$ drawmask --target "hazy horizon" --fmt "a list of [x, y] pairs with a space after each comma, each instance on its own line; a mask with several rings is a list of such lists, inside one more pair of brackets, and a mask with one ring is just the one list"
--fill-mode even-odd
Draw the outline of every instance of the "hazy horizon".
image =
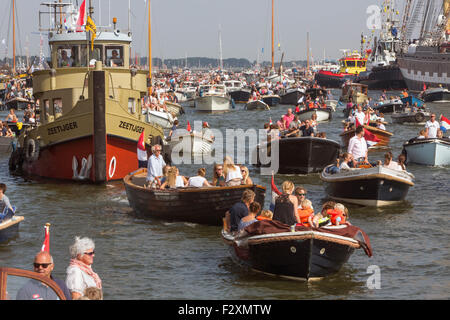
[[[271, 61], [271, 0], [229, 0], [225, 1], [211, 0], [151, 0], [152, 44], [152, 58], [177, 59], [191, 57], [219, 58], [219, 29], [220, 29], [223, 59], [232, 58], [265, 61]], [[340, 49], [360, 50], [360, 33], [370, 36], [371, 32], [366, 25], [369, 15], [365, 12], [370, 5], [383, 5], [381, 0], [343, 0], [338, 2], [331, 0], [306, 1], [286, 0], [275, 0], [274, 26], [275, 44], [275, 61], [279, 62], [284, 52], [284, 61], [306, 60], [306, 35], [309, 31], [312, 57], [316, 62], [324, 58], [334, 60], [341, 57]], [[40, 42], [39, 29], [39, 9], [44, 9], [40, 0], [16, 0], [17, 16], [18, 21], [16, 29], [16, 55], [39, 55]], [[133, 35], [132, 55], [148, 56], [148, 39], [147, 30], [148, 12], [146, 0], [131, 0], [131, 28]], [[109, 24], [113, 17], [118, 17], [118, 29], [123, 32], [128, 29], [128, 1], [120, 0], [93, 0], [94, 12], [94, 20], [97, 26]], [[3, 59], [7, 49], [8, 57], [12, 57], [12, 29], [11, 0], [0, 0], [3, 11], [0, 25], [1, 39], [7, 41], [8, 49], [3, 42], [0, 49], [0, 58]], [[397, 8], [401, 16], [405, 0], [397, 1]], [[44, 32], [44, 55], [48, 55], [47, 37]], [[65, 1], [80, 5], [81, 0]], [[111, 3], [111, 14], [109, 14], [109, 3]]]

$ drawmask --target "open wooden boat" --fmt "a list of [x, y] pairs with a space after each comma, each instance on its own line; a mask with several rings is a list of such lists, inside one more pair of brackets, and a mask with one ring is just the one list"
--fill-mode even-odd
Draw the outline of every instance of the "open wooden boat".
[[236, 203], [240, 201], [243, 191], [247, 189], [253, 190], [256, 195], [255, 200], [263, 205], [266, 191], [265, 187], [254, 185], [243, 185], [231, 187], [212, 187], [198, 188], [192, 187], [160, 190], [158, 189], [150, 189], [143, 187], [146, 181], [147, 169], [140, 169], [128, 175], [123, 179], [127, 195], [130, 205], [133, 209], [136, 215], [140, 217], [164, 219], [170, 221], [183, 221], [201, 224], [221, 226], [226, 212]]
[[11, 239], [17, 235], [18, 233], [19, 228], [19, 224], [24, 220], [24, 216], [14, 216], [9, 219], [0, 222], [0, 242], [5, 242]]
[[170, 113], [175, 117], [176, 117], [184, 113], [184, 109], [183, 108], [180, 104], [167, 101], [166, 100], [165, 104], [168, 111]]
[[372, 252], [369, 238], [362, 230], [354, 226], [343, 225], [339, 226], [323, 227], [315, 229], [297, 225], [292, 233], [290, 227], [278, 221], [258, 221], [247, 227], [241, 232], [233, 234], [222, 230], [222, 239], [227, 246], [234, 262], [251, 270], [270, 275], [297, 280], [316, 280], [337, 273], [348, 260], [353, 253], [355, 249], [363, 248], [366, 254], [371, 258]]
[[[393, 134], [393, 133], [368, 125], [364, 125], [365, 130], [366, 129], [377, 137], [380, 141], [374, 145], [368, 148], [370, 150], [387, 147], [390, 141], [390, 139]], [[347, 148], [350, 140], [354, 135], [355, 137], [355, 129], [351, 129], [340, 134], [341, 140], [342, 140], [343, 146]]]
[[320, 179], [325, 182], [325, 189], [328, 197], [334, 200], [361, 205], [378, 207], [382, 206], [395, 204], [404, 201], [410, 187], [414, 185], [414, 177], [411, 173], [401, 170], [395, 170], [380, 166], [368, 168], [357, 168], [349, 170], [341, 170], [337, 173], [332, 173], [328, 166], [321, 173]]
[[255, 100], [247, 103], [244, 108], [247, 110], [270, 110], [270, 108], [268, 104], [261, 100]]

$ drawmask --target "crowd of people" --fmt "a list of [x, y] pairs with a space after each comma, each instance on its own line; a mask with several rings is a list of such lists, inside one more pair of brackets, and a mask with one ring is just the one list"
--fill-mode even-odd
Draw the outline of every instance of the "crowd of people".
[[255, 201], [255, 194], [251, 189], [246, 189], [243, 193], [240, 201], [232, 206], [225, 214], [224, 225], [225, 230], [229, 232], [239, 232], [253, 223], [264, 220], [272, 220], [281, 222], [290, 226], [300, 226], [317, 228], [325, 226], [346, 224], [351, 225], [349, 221], [349, 214], [348, 210], [343, 204], [332, 201], [328, 201], [323, 204], [320, 212], [316, 212], [313, 207], [312, 202], [306, 198], [307, 194], [307, 190], [302, 186], [296, 186], [290, 181], [284, 181], [282, 185], [282, 193], [276, 197], [273, 210], [262, 210], [261, 204]]
[[242, 185], [248, 185], [253, 184], [252, 180], [249, 175], [249, 171], [247, 167], [243, 165], [236, 165], [229, 156], [224, 157], [223, 164], [215, 164], [211, 182], [206, 179], [206, 168], [199, 168], [196, 176], [187, 177], [180, 174], [179, 169], [175, 166], [167, 165], [161, 153], [162, 149], [161, 145], [156, 145], [151, 148], [152, 153], [147, 162], [140, 160], [139, 162], [141, 167], [147, 167], [146, 188], [159, 189], [163, 190], [169, 188], [195, 187], [199, 188], [204, 187], [235, 186]]

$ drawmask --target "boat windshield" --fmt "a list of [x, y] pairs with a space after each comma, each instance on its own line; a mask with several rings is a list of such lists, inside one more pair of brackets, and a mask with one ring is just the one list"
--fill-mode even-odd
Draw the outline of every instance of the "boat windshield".
[[90, 66], [94, 66], [96, 61], [102, 61], [105, 66], [112, 67], [124, 67], [124, 47], [119, 45], [94, 45], [93, 51], [91, 51], [91, 47], [85, 44], [81, 45], [66, 45], [58, 45], [56, 50], [57, 66], [59, 68], [74, 67], [87, 67], [88, 61]]
[[350, 60], [351, 61], [346, 61], [346, 66], [349, 67], [355, 67], [356, 65], [356, 61]]

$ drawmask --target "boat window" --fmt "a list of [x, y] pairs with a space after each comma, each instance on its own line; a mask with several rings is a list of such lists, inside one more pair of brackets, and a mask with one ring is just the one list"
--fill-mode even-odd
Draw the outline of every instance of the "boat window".
[[51, 114], [50, 113], [50, 101], [48, 100], [44, 100], [44, 119], [45, 121], [49, 121], [49, 118]]
[[82, 45], [80, 49], [81, 53], [80, 55], [81, 59], [80, 60], [80, 66], [85, 67], [87, 67], [87, 63], [88, 55], [89, 53], [89, 64], [90, 68], [95, 66], [95, 61], [102, 61], [103, 63], [103, 46], [101, 45], [94, 45], [94, 49], [95, 50], [91, 51], [91, 46], [83, 45]]
[[53, 99], [53, 113], [56, 119], [62, 116], [62, 99], [60, 98], [56, 98], [58, 99]]
[[57, 51], [58, 67], [61, 68], [69, 67], [73, 67], [77, 65], [78, 55], [78, 46], [73, 46], [65, 45], [63, 46], [59, 46]]
[[128, 110], [131, 114], [135, 114], [136, 112], [136, 99], [132, 98], [129, 98], [128, 101]]
[[366, 62], [362, 60], [358, 60], [357, 63], [357, 67], [361, 68], [364, 67], [365, 63]]
[[122, 67], [124, 66], [123, 53], [123, 46], [107, 46], [105, 47], [106, 51], [106, 57], [107, 61], [106, 65], [109, 67]]
[[348, 67], [355, 67], [356, 63], [355, 65], [355, 61], [346, 61], [347, 68]]

